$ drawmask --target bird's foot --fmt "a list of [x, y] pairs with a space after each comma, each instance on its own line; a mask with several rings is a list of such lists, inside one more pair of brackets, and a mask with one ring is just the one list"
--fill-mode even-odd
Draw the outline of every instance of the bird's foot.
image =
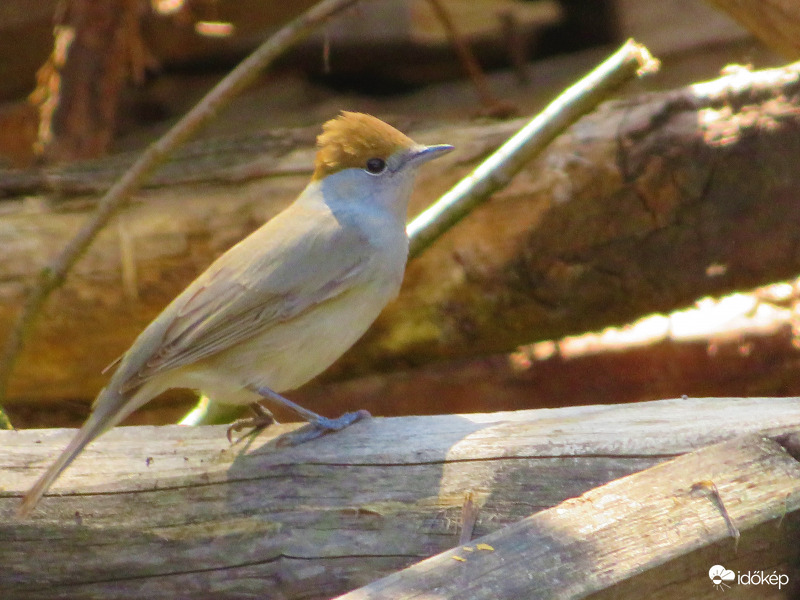
[[227, 430], [227, 438], [230, 443], [233, 443], [233, 434], [246, 429], [251, 429], [246, 435], [252, 435], [261, 431], [269, 425], [278, 423], [271, 412], [260, 404], [255, 403], [248, 406], [254, 414], [252, 417], [239, 419], [232, 423]]
[[363, 419], [371, 418], [371, 414], [366, 410], [362, 410], [346, 413], [335, 419], [328, 418], [318, 415], [306, 425], [293, 433], [287, 434], [281, 437], [277, 443], [281, 446], [295, 446], [309, 441], [331, 432], [339, 431]]

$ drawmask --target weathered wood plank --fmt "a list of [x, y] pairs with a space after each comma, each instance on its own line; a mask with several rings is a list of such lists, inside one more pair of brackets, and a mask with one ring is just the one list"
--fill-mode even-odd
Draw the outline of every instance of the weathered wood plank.
[[[709, 577], [709, 569], [717, 563], [735, 571], [761, 571], [782, 576], [776, 583], [743, 588], [738, 578], [728, 583], [737, 598], [793, 598], [798, 590], [798, 568], [795, 536], [800, 522], [800, 462], [776, 441], [755, 434], [707, 447], [636, 474], [615, 481], [486, 536], [465, 547], [458, 547], [341, 597], [341, 600], [408, 600], [434, 597], [440, 600], [467, 598], [474, 600], [516, 600], [520, 598], [604, 598], [620, 600], [647, 598], [693, 599], [720, 598]], [[720, 496], [715, 499], [708, 492], [712, 483]], [[737, 530], [732, 530], [722, 511]]]
[[[775, 436], [800, 427], [800, 399], [767, 399], [677, 399], [635, 405], [579, 407], [494, 414], [376, 419], [355, 425], [347, 431], [295, 448], [275, 448], [275, 436], [296, 426], [282, 425], [266, 431], [250, 442], [228, 447], [223, 427], [139, 427], [114, 429], [88, 448], [57, 484], [30, 520], [18, 521], [13, 515], [20, 496], [73, 434], [71, 430], [0, 431], [0, 595], [4, 598], [173, 598], [191, 591], [224, 597], [329, 598], [456, 545], [464, 494], [472, 491], [479, 509], [474, 535], [483, 535], [605, 483], [706, 445], [756, 431]], [[605, 512], [602, 501], [593, 502], [598, 520]]]

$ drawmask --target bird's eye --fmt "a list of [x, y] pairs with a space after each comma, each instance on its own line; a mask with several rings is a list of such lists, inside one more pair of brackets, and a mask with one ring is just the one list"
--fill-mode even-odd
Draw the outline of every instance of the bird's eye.
[[383, 172], [386, 168], [386, 163], [383, 159], [379, 158], [370, 158], [366, 163], [366, 169], [369, 173], [374, 174], [379, 174]]

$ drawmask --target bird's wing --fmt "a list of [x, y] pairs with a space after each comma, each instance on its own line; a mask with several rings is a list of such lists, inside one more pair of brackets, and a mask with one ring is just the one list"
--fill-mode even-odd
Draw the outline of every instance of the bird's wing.
[[208, 357], [262, 332], [274, 324], [294, 318], [311, 308], [343, 293], [360, 283], [369, 259], [369, 247], [358, 231], [343, 228], [334, 220], [328, 220], [321, 226], [317, 218], [312, 229], [307, 221], [298, 225], [277, 218], [263, 226], [269, 230], [255, 233], [227, 252], [179, 296], [142, 334], [127, 353], [114, 377], [122, 393], [134, 389], [155, 375]]

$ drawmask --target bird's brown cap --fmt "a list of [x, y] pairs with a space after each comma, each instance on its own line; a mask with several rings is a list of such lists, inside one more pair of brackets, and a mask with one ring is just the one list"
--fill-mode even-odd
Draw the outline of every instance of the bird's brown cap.
[[416, 145], [411, 139], [396, 129], [377, 118], [367, 114], [343, 111], [341, 115], [325, 123], [322, 132], [317, 139], [318, 150], [312, 180], [318, 180], [347, 168], [364, 168], [369, 158], [379, 158], [386, 160], [400, 148], [409, 148]]

